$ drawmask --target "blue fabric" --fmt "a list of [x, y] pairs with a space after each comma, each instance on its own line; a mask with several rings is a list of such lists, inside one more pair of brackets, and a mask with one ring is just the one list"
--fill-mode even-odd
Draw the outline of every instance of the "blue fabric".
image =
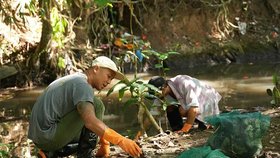
[[142, 62], [144, 57], [143, 58], [142, 51], [139, 49], [136, 50], [136, 55], [138, 58], [140, 62]]

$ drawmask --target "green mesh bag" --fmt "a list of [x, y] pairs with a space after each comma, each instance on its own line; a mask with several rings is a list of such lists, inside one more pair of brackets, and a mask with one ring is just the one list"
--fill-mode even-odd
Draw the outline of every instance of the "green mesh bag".
[[217, 128], [214, 134], [210, 136], [207, 142], [207, 145], [211, 146], [212, 149], [220, 149], [224, 154], [233, 158], [247, 158], [257, 156], [259, 155], [262, 149], [262, 144], [261, 140], [263, 136], [264, 136], [270, 125], [270, 117], [263, 115], [259, 112], [249, 113], [241, 113], [237, 111], [232, 111], [234, 112], [219, 114], [221, 115], [206, 118], [206, 122], [212, 125]]
[[226, 156], [222, 153], [222, 152], [217, 149], [216, 150], [212, 150], [210, 146], [203, 146], [205, 147], [192, 148], [181, 153], [177, 158], [230, 158]]

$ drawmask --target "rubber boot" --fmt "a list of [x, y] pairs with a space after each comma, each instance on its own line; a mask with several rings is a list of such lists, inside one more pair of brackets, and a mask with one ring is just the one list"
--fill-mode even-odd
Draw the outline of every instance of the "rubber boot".
[[77, 158], [93, 158], [95, 157], [93, 151], [95, 149], [97, 142], [97, 140], [98, 136], [94, 133], [92, 132], [88, 129], [84, 127], [83, 128], [80, 137], [78, 148], [77, 154]]
[[75, 153], [77, 153], [78, 148], [78, 144], [77, 142], [75, 143], [76, 142], [72, 142], [68, 144], [61, 149], [58, 150], [54, 152], [50, 152], [46, 151], [40, 149], [38, 152], [37, 157], [40, 158], [55, 158], [66, 157], [71, 155]]
[[58, 154], [57, 156], [54, 152], [50, 152], [46, 151], [40, 149], [37, 154], [37, 157], [40, 158], [58, 158]]
[[75, 153], [77, 153], [78, 149], [78, 142], [74, 143], [76, 142], [71, 142], [73, 143], [70, 143], [65, 146], [61, 149], [55, 152], [57, 156], [58, 155], [60, 157], [65, 157], [71, 155]]

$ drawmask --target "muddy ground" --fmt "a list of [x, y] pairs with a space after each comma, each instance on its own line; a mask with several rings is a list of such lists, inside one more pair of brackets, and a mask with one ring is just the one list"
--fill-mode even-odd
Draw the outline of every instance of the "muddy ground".
[[[209, 130], [202, 131], [195, 129], [187, 134], [178, 134], [173, 132], [169, 132], [156, 135], [144, 138], [141, 138], [138, 142], [142, 148], [143, 154], [141, 157], [149, 158], [162, 157], [176, 157], [182, 152], [192, 147], [197, 147], [202, 146], [206, 143], [209, 136], [215, 132], [213, 129]], [[6, 150], [6, 152], [9, 147], [9, 157], [35, 157], [36, 148], [35, 148], [33, 143], [27, 140], [26, 134], [28, 126], [28, 120], [18, 120], [7, 123], [5, 128], [7, 128], [3, 130], [3, 125], [1, 122], [1, 134], [0, 138], [2, 143], [8, 143], [9, 145], [0, 147], [1, 150]], [[280, 143], [279, 139], [280, 135], [280, 123], [276, 123], [280, 121], [280, 108], [275, 114], [278, 117], [272, 118], [271, 126], [267, 134], [263, 139], [263, 150], [262, 155], [258, 156], [261, 158], [280, 158]], [[110, 157], [115, 158], [124, 157], [130, 157], [125, 153], [117, 146], [111, 145], [111, 153]], [[74, 156], [68, 156], [71, 157], [76, 157]]]
[[[202, 131], [197, 129], [195, 125], [191, 132], [187, 134], [180, 134], [168, 131], [164, 131], [166, 132], [152, 136], [146, 137], [141, 137], [138, 142], [142, 149], [143, 153], [142, 157], [148, 158], [159, 157], [176, 157], [182, 152], [192, 147], [196, 147], [204, 145], [207, 141], [207, 140], [215, 131], [214, 129], [210, 129]], [[2, 153], [1, 157], [6, 157], [2, 154], [6, 151], [7, 157], [36, 157], [36, 153], [37, 149], [31, 141], [27, 140], [28, 120], [28, 116], [19, 118], [9, 117], [6, 112], [1, 111], [0, 120], [0, 150]], [[263, 147], [263, 153], [258, 157], [263, 158], [280, 158], [280, 108], [273, 108], [261, 109], [262, 113], [271, 116], [271, 124], [269, 129], [266, 134], [262, 139]], [[117, 146], [111, 145], [111, 157], [113, 158], [126, 157], [130, 157], [125, 153]], [[0, 92], [0, 100], [7, 99], [7, 97], [12, 96], [12, 91], [2, 90]], [[3, 116], [5, 112], [7, 116]], [[74, 155], [69, 157], [75, 157]]]
[[[194, 127], [191, 132], [187, 134], [180, 134], [168, 131], [166, 133], [160, 134], [153, 136], [144, 138], [144, 137], [141, 138], [139, 143], [141, 146], [144, 153], [142, 157], [152, 158], [161, 157], [175, 157], [179, 155], [184, 151], [189, 149], [193, 147], [199, 147], [205, 145], [208, 139], [215, 131], [214, 129], [210, 129], [202, 131]], [[262, 158], [280, 158], [280, 123], [279, 125], [280, 119], [280, 107], [275, 109], [266, 110], [262, 113], [271, 116], [271, 124], [270, 128], [267, 133], [263, 138], [262, 144], [263, 148], [262, 154], [257, 157]], [[113, 157], [129, 157], [123, 152], [122, 152], [120, 148], [115, 146], [110, 148], [112, 149], [111, 155]]]

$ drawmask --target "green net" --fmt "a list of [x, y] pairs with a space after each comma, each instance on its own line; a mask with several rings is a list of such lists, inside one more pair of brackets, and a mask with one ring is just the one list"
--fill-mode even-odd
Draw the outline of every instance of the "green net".
[[189, 150], [183, 152], [176, 158], [230, 158], [226, 156], [222, 153], [222, 152], [217, 149], [216, 150], [212, 150], [210, 146], [205, 146], [203, 147], [193, 148]]
[[217, 116], [208, 117], [205, 121], [217, 128], [214, 134], [208, 139], [207, 144], [213, 149], [220, 149], [224, 154], [233, 158], [235, 157], [242, 158], [246, 158], [255, 156], [259, 155], [262, 149], [262, 144], [261, 140], [263, 136], [264, 136], [270, 125], [270, 117], [263, 115], [259, 112], [249, 113], [241, 113], [237, 111], [235, 111], [228, 113], [224, 113]]

